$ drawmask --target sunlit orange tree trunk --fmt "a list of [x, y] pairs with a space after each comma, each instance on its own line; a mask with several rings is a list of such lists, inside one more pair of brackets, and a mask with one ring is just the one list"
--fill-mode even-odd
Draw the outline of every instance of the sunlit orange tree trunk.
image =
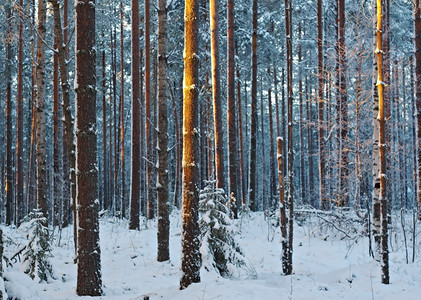
[[386, 186], [386, 152], [385, 129], [384, 102], [383, 99], [384, 92], [383, 71], [382, 32], [382, 7], [381, 0], [377, 0], [377, 23], [376, 34], [377, 46], [375, 52], [377, 56], [377, 64], [378, 68], [376, 85], [378, 90], [378, 111], [377, 120], [379, 124], [379, 142], [378, 146], [380, 151], [380, 158], [373, 158], [380, 161], [380, 173], [376, 175], [380, 178], [380, 193], [379, 197], [381, 209], [381, 243], [382, 283], [389, 284], [389, 262], [388, 239], [388, 226], [387, 209]]
[[199, 113], [199, 86], [198, 69], [199, 65], [198, 50], [199, 6], [200, 2], [196, 0], [185, 0], [185, 7], [184, 18], [185, 22], [184, 37], [184, 75], [183, 98], [183, 155], [182, 164], [183, 168], [182, 183], [182, 249], [180, 289], [188, 287], [191, 283], [200, 282], [200, 274], [201, 258], [199, 250], [199, 236], [198, 216], [199, 194], [198, 189], [200, 185], [199, 178], [199, 167], [200, 163], [199, 144], [199, 134], [197, 129], [199, 125], [198, 119]]

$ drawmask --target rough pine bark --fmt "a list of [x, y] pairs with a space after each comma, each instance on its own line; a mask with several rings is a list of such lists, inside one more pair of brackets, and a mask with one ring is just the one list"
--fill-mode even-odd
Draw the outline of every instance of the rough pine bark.
[[326, 196], [326, 186], [325, 182], [326, 172], [325, 143], [325, 137], [324, 110], [323, 87], [324, 83], [323, 76], [323, 27], [322, 18], [323, 14], [322, 5], [322, 0], [318, 0], [317, 4], [318, 10], [317, 16], [318, 24], [318, 38], [317, 42], [318, 52], [318, 122], [319, 156], [319, 189], [320, 209], [327, 209], [329, 205], [328, 204], [328, 200]]
[[[236, 69], [237, 83], [237, 96], [238, 118], [238, 133], [239, 141], [238, 139], [239, 144], [240, 166], [240, 172], [241, 194], [241, 204], [242, 207], [246, 205], [246, 185], [244, 167], [244, 154], [243, 131], [243, 127], [242, 110], [241, 89], [240, 70], [238, 65]], [[238, 45], [237, 40], [235, 46], [236, 50], [236, 54], [238, 57]], [[238, 203], [238, 207], [241, 205]], [[238, 199], [237, 198], [237, 202], [239, 202]]]
[[102, 172], [103, 173], [102, 180], [103, 178], [102, 185], [103, 192], [102, 201], [102, 209], [107, 210], [107, 199], [109, 198], [108, 179], [107, 153], [107, 125], [106, 127], [107, 119], [107, 115], [106, 92], [106, 76], [105, 53], [105, 49], [103, 49], [101, 54], [102, 58], [102, 117], [102, 164], [103, 167]]
[[[30, 144], [29, 163], [27, 175], [26, 190], [26, 205], [27, 213], [35, 209], [36, 195], [34, 182], [35, 182], [36, 167], [35, 160], [35, 119], [36, 85], [36, 71], [35, 64], [36, 66], [35, 51], [36, 45], [35, 38], [31, 38], [31, 94], [30, 101], [28, 101], [29, 106], [28, 110], [31, 111], [29, 121], [31, 125], [30, 128]], [[27, 4], [30, 4], [30, 18], [31, 22], [30, 31], [30, 36], [34, 37], [33, 36], [34, 31], [35, 15], [35, 5], [34, 0]]]
[[197, 130], [198, 126], [199, 104], [199, 86], [198, 69], [199, 65], [198, 46], [198, 39], [199, 1], [195, 0], [185, 0], [185, 6], [184, 19], [185, 23], [184, 36], [184, 74], [183, 97], [183, 157], [182, 196], [183, 200], [182, 209], [182, 248], [180, 290], [188, 287], [191, 283], [200, 282], [200, 274], [201, 258], [199, 250], [199, 236], [198, 215], [199, 193], [198, 188], [201, 182], [198, 182], [199, 174], [199, 134]]
[[167, 100], [167, 52], [166, 48], [167, 38], [167, 11], [166, 0], [158, 0], [158, 7], [158, 81], [158, 141], [158, 182], [157, 186], [158, 206], [158, 231], [157, 235], [158, 243], [157, 261], [163, 261], [169, 260], [170, 256], [169, 251], [169, 219], [168, 164], [168, 133]]
[[265, 151], [265, 140], [264, 119], [263, 97], [263, 76], [261, 76], [260, 95], [260, 123], [261, 143], [260, 147], [261, 151], [261, 164], [262, 174], [261, 178], [262, 182], [261, 188], [262, 194], [262, 207], [263, 211], [267, 211], [267, 204], [266, 185], [267, 187], [266, 180], [266, 165], [265, 156], [266, 158]]
[[6, 96], [5, 99], [5, 118], [6, 124], [5, 128], [6, 134], [6, 151], [5, 155], [6, 163], [6, 183], [5, 187], [6, 199], [5, 221], [6, 225], [11, 225], [13, 220], [13, 174], [12, 145], [13, 142], [12, 137], [12, 105], [11, 100], [12, 94], [12, 75], [11, 71], [12, 55], [12, 30], [11, 23], [12, 13], [10, 4], [7, 4], [6, 8], [7, 26], [6, 48], [5, 73]]
[[79, 296], [98, 296], [102, 294], [102, 287], [99, 236], [99, 226], [98, 215], [99, 205], [97, 188], [98, 183], [96, 132], [96, 77], [95, 22], [95, 0], [81, 0], [76, 3], [76, 42], [75, 46], [76, 58], [75, 80], [76, 130], [76, 142], [77, 196], [78, 244], [77, 258], [78, 256], [77, 285], [76, 291]]
[[[237, 134], [235, 108], [236, 110], [235, 99], [235, 64], [234, 55], [235, 51], [234, 20], [234, 0], [228, 0], [227, 5], [227, 79], [227, 112], [228, 134], [229, 170], [229, 199], [235, 198], [239, 200], [237, 193], [237, 176], [238, 162], [237, 155], [238, 151], [237, 146]], [[231, 208], [234, 214], [234, 218], [238, 218], [237, 209], [237, 203], [232, 203]]]
[[415, 12], [414, 16], [415, 20], [414, 24], [415, 28], [414, 52], [415, 54], [415, 94], [417, 121], [417, 170], [418, 168], [417, 174], [418, 178], [417, 187], [418, 219], [421, 220], [421, 116], [421, 52], [421, 16], [420, 12], [421, 6], [421, 0], [416, 0], [415, 8]]
[[[53, 200], [53, 211], [52, 220], [53, 226], [61, 226], [62, 191], [62, 153], [61, 154], [62, 146], [60, 132], [60, 108], [59, 101], [60, 103], [59, 86], [59, 65], [57, 52], [55, 52], [53, 60]], [[58, 28], [57, 24], [54, 24], [54, 49], [56, 50], [58, 46], [58, 41], [57, 34]]]
[[294, 202], [293, 162], [293, 86], [293, 75], [292, 64], [293, 60], [292, 47], [292, 5], [291, 0], [285, 0], [286, 30], [287, 60], [287, 89], [288, 103], [287, 107], [288, 111], [288, 197], [287, 202], [289, 210], [288, 225], [288, 263], [287, 268], [283, 271], [287, 275], [293, 274], [292, 273], [293, 236]]
[[124, 43], [124, 32], [123, 23], [124, 19], [123, 12], [123, 3], [124, 2], [120, 1], [120, 64], [121, 84], [120, 107], [120, 135], [121, 151], [120, 149], [121, 176], [120, 201], [121, 217], [125, 218], [126, 216], [125, 188], [125, 135], [124, 137], [125, 131], [125, 125], [124, 127], [125, 122], [124, 115], [125, 117], [124, 110], [125, 112], [124, 103]]
[[348, 114], [347, 93], [346, 70], [346, 56], [345, 33], [345, 0], [338, 0], [339, 10], [339, 70], [340, 74], [339, 76], [340, 82], [339, 91], [340, 95], [341, 121], [340, 131], [341, 147], [340, 151], [341, 155], [340, 172], [341, 183], [340, 190], [340, 200], [339, 204], [341, 207], [348, 206], [349, 198], [349, 190], [348, 179], [349, 173], [347, 144], [348, 136]]
[[309, 98], [309, 86], [307, 76], [306, 79], [305, 86], [306, 98], [306, 117], [308, 126], [307, 127], [307, 146], [308, 168], [308, 177], [309, 181], [308, 196], [310, 205], [315, 205], [314, 196], [314, 183], [313, 160], [313, 130], [311, 125], [312, 123], [312, 104]]
[[[23, 139], [23, 71], [23, 22], [22, 18], [19, 19], [18, 58], [18, 70], [17, 93], [17, 97], [16, 130], [17, 134], [16, 149], [17, 156], [16, 189], [16, 222], [17, 228], [21, 223], [21, 221], [24, 215], [24, 188], [24, 177], [23, 164], [24, 160], [23, 155], [23, 146], [24, 148]], [[23, 0], [19, 0], [19, 5], [23, 10]]]
[[[272, 101], [272, 96], [271, 89], [269, 86], [268, 93], [268, 97], [269, 119], [269, 127], [270, 139], [269, 137], [270, 157], [271, 161], [270, 166], [270, 193], [269, 198], [268, 209], [272, 209], [275, 208], [275, 202], [273, 201], [274, 197], [276, 194], [276, 186], [275, 179], [276, 181], [275, 166], [275, 154], [274, 149], [275, 145], [274, 141], [273, 122], [273, 116], [272, 112], [273, 108]], [[270, 68], [268, 68], [268, 78], [270, 78]]]
[[144, 33], [144, 39], [145, 67], [144, 71], [145, 73], [144, 77], [145, 81], [145, 113], [146, 151], [146, 177], [147, 197], [147, 219], [153, 219], [154, 215], [153, 190], [151, 186], [152, 168], [151, 161], [153, 154], [152, 143], [153, 145], [152, 139], [151, 128], [153, 125], [151, 118], [151, 79], [150, 56], [150, 0], [145, 0], [144, 5], [144, 16], [145, 20]]
[[257, 138], [257, 26], [258, 4], [258, 0], [253, 0], [252, 4], [253, 18], [252, 49], [252, 76], [251, 99], [251, 118], [250, 141], [250, 147], [249, 170], [249, 189], [248, 194], [249, 202], [249, 206], [252, 211], [258, 211], [258, 205], [256, 197], [256, 192], [257, 188], [256, 177], [255, 172], [256, 174]]
[[377, 0], [377, 23], [376, 32], [377, 46], [375, 52], [377, 59], [377, 64], [378, 68], [376, 85], [378, 90], [378, 94], [379, 112], [377, 118], [379, 125], [379, 142], [378, 146], [380, 151], [380, 172], [378, 175], [380, 178], [380, 190], [379, 199], [381, 207], [381, 252], [382, 284], [389, 284], [389, 261], [388, 238], [387, 198], [386, 195], [386, 152], [385, 129], [384, 102], [383, 97], [384, 93], [383, 88], [384, 88], [382, 62], [383, 64], [382, 39], [382, 7], [381, 0]]
[[299, 89], [298, 87], [299, 99], [299, 122], [300, 126], [299, 127], [300, 149], [300, 181], [301, 189], [300, 187], [301, 202], [304, 204], [308, 204], [308, 199], [305, 198], [306, 193], [306, 189], [304, 157], [305, 157], [304, 152], [304, 138], [303, 129], [304, 125], [303, 110], [303, 98], [302, 75], [302, 33], [301, 22], [299, 22], [298, 27], [298, 33], [299, 37], [298, 37], [300, 41], [298, 47], [298, 58], [299, 66], [298, 77], [299, 84], [298, 82]]
[[37, 88], [36, 122], [36, 151], [37, 173], [37, 184], [38, 190], [37, 207], [46, 219], [45, 219], [48, 223], [48, 211], [47, 176], [46, 172], [47, 166], [46, 155], [47, 157], [46, 138], [46, 111], [45, 102], [46, 96], [45, 85], [46, 69], [45, 71], [46, 64], [46, 60], [45, 56], [46, 50], [45, 40], [46, 36], [46, 0], [39, 0], [38, 5], [38, 21], [37, 58], [36, 68]]
[[140, 122], [140, 85], [139, 87], [140, 79], [140, 59], [139, 55], [140, 53], [139, 49], [140, 45], [139, 38], [139, 0], [132, 0], [131, 3], [132, 26], [131, 35], [131, 58], [132, 62], [131, 66], [132, 78], [131, 121], [131, 133], [132, 137], [131, 146], [131, 173], [130, 216], [129, 229], [139, 229], [140, 201]]
[[225, 187], [224, 158], [224, 141], [222, 125], [222, 109], [220, 85], [220, 77], [219, 46], [218, 40], [219, 38], [219, 16], [218, 18], [219, 9], [218, 0], [210, 0], [210, 20], [211, 42], [211, 63], [212, 85], [212, 92], [214, 123], [215, 160], [215, 171], [217, 183], [217, 187], [224, 189]]

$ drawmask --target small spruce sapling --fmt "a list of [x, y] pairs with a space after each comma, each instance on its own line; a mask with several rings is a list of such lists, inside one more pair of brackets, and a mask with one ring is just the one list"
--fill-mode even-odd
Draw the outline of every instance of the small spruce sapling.
[[206, 187], [200, 191], [199, 209], [201, 214], [200, 227], [200, 232], [201, 244], [200, 251], [202, 255], [202, 265], [209, 271], [213, 269], [219, 272], [220, 275], [225, 277], [233, 275], [234, 270], [246, 265], [245, 259], [239, 246], [234, 238], [235, 230], [230, 217], [230, 211], [227, 206], [228, 204], [226, 199], [224, 190], [216, 187], [217, 180], [205, 181]]
[[23, 266], [24, 272], [28, 274], [33, 280], [36, 278], [41, 282], [43, 281], [47, 282], [49, 278], [53, 278], [52, 267], [48, 259], [52, 257], [48, 227], [45, 226], [46, 220], [41, 211], [35, 210], [30, 213], [30, 220], [28, 226], [28, 230], [27, 237], [29, 242], [23, 255]]

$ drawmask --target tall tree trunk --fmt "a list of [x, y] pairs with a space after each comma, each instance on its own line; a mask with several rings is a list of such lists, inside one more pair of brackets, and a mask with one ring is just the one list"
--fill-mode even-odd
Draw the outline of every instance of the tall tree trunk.
[[31, 0], [28, 4], [30, 12], [31, 22], [30, 30], [31, 40], [31, 98], [29, 102], [30, 119], [29, 119], [31, 124], [30, 131], [30, 149], [28, 167], [26, 187], [26, 204], [27, 212], [32, 211], [35, 207], [36, 192], [34, 186], [36, 171], [36, 166], [34, 157], [36, 149], [35, 148], [35, 127], [36, 87], [36, 68], [35, 49], [36, 45], [34, 36], [35, 18], [35, 1]]
[[346, 71], [346, 56], [345, 33], [345, 0], [339, 0], [339, 58], [340, 86], [339, 86], [341, 114], [340, 134], [341, 144], [340, 142], [341, 147], [340, 151], [341, 155], [341, 161], [340, 165], [341, 167], [340, 176], [341, 180], [340, 193], [340, 206], [348, 206], [349, 198], [349, 193], [348, 178], [349, 174], [348, 163], [349, 159], [348, 158], [347, 144], [348, 136], [348, 113], [347, 94]]
[[282, 143], [283, 141], [281, 137], [277, 137], [277, 156], [278, 178], [279, 199], [280, 211], [280, 220], [282, 240], [282, 267], [284, 274], [288, 268], [288, 258], [289, 254], [287, 234], [287, 228], [286, 209], [284, 188], [283, 163]]
[[122, 0], [120, 0], [120, 62], [121, 84], [120, 107], [120, 116], [121, 120], [120, 133], [121, 149], [120, 153], [121, 169], [121, 186], [120, 197], [121, 205], [120, 203], [121, 213], [121, 217], [124, 218], [126, 217], [125, 192], [124, 194], [125, 188], [125, 140], [124, 136], [125, 130], [125, 122], [124, 115], [125, 117], [124, 110], [125, 112], [124, 103], [124, 37], [123, 33], [124, 33], [123, 23], [124, 19], [123, 12], [123, 4]]
[[117, 74], [116, 57], [116, 34], [115, 29], [113, 26], [111, 29], [111, 45], [112, 67], [111, 65], [112, 73], [113, 103], [113, 146], [112, 144], [114, 154], [113, 158], [112, 171], [113, 184], [112, 199], [112, 205], [113, 213], [115, 214], [117, 208], [116, 207], [117, 203], [116, 202], [117, 186], [118, 188], [117, 181], [117, 169], [118, 163], [117, 138], [117, 86], [116, 88], [117, 83], [116, 72]]
[[266, 170], [265, 149], [265, 140], [264, 119], [263, 97], [263, 76], [261, 76], [260, 85], [260, 106], [261, 136], [261, 147], [260, 145], [261, 151], [261, 161], [262, 177], [261, 175], [262, 180], [262, 184], [261, 188], [262, 194], [262, 208], [265, 213], [267, 209], [267, 205], [266, 186], [267, 186], [266, 181]]
[[[23, 205], [24, 201], [24, 191], [23, 189], [24, 179], [23, 162], [24, 164], [23, 151], [24, 146], [23, 141], [23, 74], [23, 21], [20, 17], [19, 24], [18, 56], [18, 70], [17, 93], [17, 111], [16, 115], [17, 121], [16, 120], [17, 136], [16, 146], [17, 160], [16, 185], [17, 192], [16, 195], [16, 208], [17, 206], [16, 215], [16, 224], [18, 228], [21, 223], [21, 221], [24, 215], [24, 209]], [[19, 0], [19, 6], [23, 11], [23, 0]]]
[[129, 229], [139, 229], [140, 202], [140, 158], [141, 160], [140, 151], [140, 117], [139, 119], [140, 111], [140, 88], [139, 84], [140, 80], [140, 64], [139, 49], [140, 45], [139, 38], [139, 0], [132, 0], [131, 3], [132, 8], [131, 15], [132, 13], [131, 50], [131, 58], [132, 62], [131, 66], [132, 78], [132, 97], [131, 102], [132, 106], [131, 113], [132, 114], [131, 131], [132, 138], [131, 145], [131, 183], [130, 206], [130, 218]]
[[329, 205], [328, 200], [326, 196], [326, 177], [325, 179], [326, 171], [325, 142], [325, 135], [324, 110], [323, 87], [324, 83], [323, 76], [323, 29], [322, 18], [323, 14], [322, 5], [322, 0], [318, 0], [317, 4], [318, 8], [317, 18], [318, 20], [318, 43], [317, 41], [318, 49], [318, 122], [319, 156], [319, 189], [320, 209], [327, 209]]
[[170, 92], [172, 101], [174, 120], [175, 127], [176, 151], [176, 165], [174, 183], [174, 198], [173, 205], [178, 208], [180, 208], [179, 195], [180, 186], [179, 181], [181, 170], [181, 163], [180, 159], [181, 153], [182, 148], [181, 150], [182, 145], [180, 139], [180, 135], [181, 135], [178, 117], [178, 115], [175, 97], [173, 88], [170, 85]]
[[220, 66], [219, 59], [219, 47], [218, 43], [219, 35], [219, 16], [218, 18], [219, 9], [218, 0], [210, 0], [210, 20], [211, 42], [211, 50], [212, 90], [213, 103], [214, 121], [214, 130], [215, 152], [215, 169], [217, 184], [217, 188], [225, 189], [224, 159], [224, 141], [222, 125], [222, 106], [220, 96], [220, 74], [219, 70]]
[[167, 106], [167, 52], [166, 48], [167, 38], [167, 13], [166, 0], [159, 0], [158, 5], [158, 51], [157, 55], [158, 63], [158, 121], [158, 179], [157, 189], [158, 201], [158, 252], [157, 257], [158, 261], [165, 261], [170, 259], [169, 250], [169, 195], [168, 190], [169, 186], [168, 181], [168, 129]]
[[198, 149], [199, 143], [199, 134], [197, 133], [199, 108], [198, 69], [199, 65], [198, 54], [199, 1], [195, 0], [186, 0], [184, 16], [185, 24], [184, 35], [185, 39], [184, 44], [184, 71], [183, 102], [183, 175], [182, 184], [183, 188], [182, 223], [182, 249], [180, 289], [188, 287], [191, 283], [200, 282], [200, 269], [201, 261], [199, 249], [199, 239], [198, 212], [199, 196], [198, 185], [199, 171], [198, 167], [200, 158]]
[[103, 188], [102, 209], [108, 209], [107, 202], [109, 197], [108, 178], [107, 152], [107, 121], [106, 86], [106, 74], [105, 55], [105, 51], [103, 48], [102, 53], [102, 145], [103, 149], [102, 154], [103, 155], [102, 159], [103, 163], [102, 162], [103, 168], [102, 174], [103, 184], [102, 182]]
[[[241, 90], [240, 69], [238, 65], [236, 69], [237, 83], [237, 97], [238, 119], [238, 135], [239, 139], [237, 140], [239, 144], [240, 166], [240, 181], [241, 187], [240, 192], [241, 190], [241, 207], [244, 207], [246, 204], [246, 187], [244, 167], [244, 154], [243, 131], [242, 108], [241, 94]], [[238, 57], [238, 44], [235, 40], [235, 48], [236, 54]], [[238, 204], [237, 207], [240, 206], [238, 199], [237, 200]]]
[[386, 161], [385, 128], [384, 108], [383, 95], [383, 85], [384, 87], [382, 65], [383, 61], [382, 42], [382, 9], [381, 0], [377, 0], [377, 25], [376, 29], [377, 45], [375, 52], [377, 56], [377, 64], [378, 68], [376, 85], [378, 90], [379, 112], [377, 118], [379, 125], [379, 142], [378, 146], [380, 151], [380, 172], [378, 175], [380, 182], [380, 193], [379, 198], [381, 205], [381, 224], [382, 268], [382, 283], [389, 284], [389, 262], [388, 239], [388, 227], [387, 209], [386, 186]]
[[[363, 184], [362, 167], [360, 149], [360, 140], [359, 136], [360, 124], [360, 104], [363, 100], [362, 99], [362, 73], [363, 53], [364, 49], [362, 43], [359, 44], [360, 48], [358, 68], [357, 70], [358, 76], [356, 87], [355, 113], [355, 168], [356, 186], [354, 206], [357, 211], [361, 208], [362, 203], [360, 203], [360, 199], [361, 185]], [[360, 40], [358, 33], [358, 40]]]
[[313, 164], [313, 140], [312, 117], [312, 104], [309, 98], [309, 86], [307, 76], [306, 78], [305, 86], [306, 100], [306, 109], [307, 125], [308, 123], [307, 130], [307, 143], [308, 169], [309, 187], [308, 192], [309, 204], [315, 206], [315, 201], [313, 201], [314, 197], [314, 187]]
[[61, 226], [61, 218], [62, 196], [62, 161], [63, 157], [61, 152], [62, 146], [60, 134], [60, 113], [59, 104], [60, 100], [59, 89], [59, 73], [58, 50], [57, 52], [58, 44], [58, 27], [56, 23], [54, 26], [54, 47], [55, 51], [53, 61], [53, 213], [52, 220], [53, 226]]
[[288, 200], [287, 202], [289, 210], [288, 227], [288, 262], [285, 270], [283, 270], [286, 275], [292, 274], [292, 270], [293, 236], [294, 202], [293, 162], [293, 86], [293, 76], [292, 63], [293, 59], [292, 48], [292, 7], [291, 0], [285, 0], [286, 32], [287, 58], [287, 80], [288, 110], [288, 189]]
[[6, 225], [11, 225], [13, 220], [13, 176], [12, 143], [13, 143], [12, 136], [12, 105], [11, 100], [12, 94], [12, 75], [11, 70], [12, 56], [12, 29], [11, 24], [12, 12], [11, 5], [7, 3], [6, 10], [7, 26], [6, 49], [5, 72], [5, 79], [6, 91], [5, 104], [6, 138], [6, 184], [5, 188], [6, 196], [6, 202], [5, 221]]
[[[71, 111], [70, 96], [70, 87], [68, 70], [67, 59], [67, 45], [64, 38], [67, 37], [67, 26], [65, 27], [64, 34], [61, 24], [60, 9], [58, 0], [50, 0], [53, 7], [54, 20], [56, 28], [57, 40], [57, 53], [60, 71], [60, 77], [63, 101], [63, 112], [65, 121], [64, 132], [63, 134], [66, 141], [70, 172], [71, 196], [71, 205], [73, 213], [73, 218], [74, 242], [77, 246], [76, 208], [76, 163], [75, 155], [76, 151], [75, 147], [74, 128], [74, 122]], [[64, 18], [65, 22], [63, 24], [67, 23], [67, 6], [65, 9]]]
[[[392, 101], [390, 101], [391, 97], [391, 68], [390, 45], [390, 0], [382, 0], [382, 11], [383, 9], [382, 18], [382, 22], [383, 32], [382, 36], [383, 56], [383, 77], [386, 84], [384, 87], [385, 120], [389, 120], [391, 116], [391, 105]], [[385, 137], [387, 146], [392, 144], [390, 142], [392, 137], [391, 133], [390, 122], [385, 122]], [[386, 176], [390, 177], [392, 171], [390, 167], [392, 158], [390, 152], [386, 154], [386, 164], [387, 172]], [[387, 186], [387, 195], [391, 200], [392, 194], [392, 185]]]
[[102, 294], [102, 287], [99, 236], [99, 223], [98, 218], [99, 202], [97, 198], [97, 184], [98, 171], [96, 167], [97, 161], [96, 128], [96, 65], [95, 36], [95, 0], [84, 0], [76, 2], [76, 42], [75, 46], [76, 60], [75, 80], [76, 130], [76, 147], [77, 189], [78, 248], [77, 295], [82, 296], [98, 296]]
[[[414, 201], [415, 207], [412, 208], [416, 210], [417, 197], [418, 195], [418, 190], [417, 157], [417, 120], [416, 111], [417, 111], [415, 98], [414, 95], [415, 88], [414, 75], [414, 59], [415, 58], [411, 57], [410, 69], [411, 93], [411, 113], [412, 119], [411, 117], [412, 125], [412, 136], [413, 158], [413, 182], [415, 198]], [[420, 213], [419, 216], [420, 219]]]
[[153, 196], [152, 194], [153, 190], [151, 186], [152, 169], [153, 167], [151, 163], [152, 153], [153, 151], [152, 146], [153, 142], [152, 141], [151, 128], [153, 125], [151, 118], [151, 93], [150, 89], [151, 83], [150, 52], [150, 0], [145, 0], [144, 5], [145, 28], [144, 35], [145, 57], [145, 113], [146, 149], [146, 185], [148, 189], [147, 194], [147, 219], [154, 219], [154, 211]]
[[[421, 0], [416, 0], [415, 8], [415, 12], [414, 16], [415, 20], [414, 24], [415, 28], [415, 41], [414, 45], [415, 47], [414, 51], [415, 57], [415, 94], [416, 100], [417, 116], [421, 116], [421, 16], [420, 12], [421, 6]], [[418, 214], [419, 212], [418, 219], [421, 220], [421, 117], [417, 117], [417, 165], [418, 169], [417, 176], [418, 174], [417, 190]]]
[[[381, 223], [380, 216], [381, 218], [380, 195], [380, 150], [378, 146], [379, 144], [379, 123], [376, 118], [379, 114], [379, 97], [378, 90], [376, 86], [377, 83], [378, 63], [377, 57], [374, 57], [373, 62], [373, 118], [374, 116], [373, 125], [374, 128], [373, 133], [373, 154], [372, 152], [373, 160], [373, 198], [372, 231], [374, 239], [374, 247], [375, 245], [374, 253], [376, 260], [380, 260], [381, 234]], [[377, 37], [376, 33], [373, 38], [373, 49], [377, 49]], [[377, 21], [376, 17], [373, 17], [373, 25], [374, 33], [377, 29]], [[377, 6], [378, 0], [373, 1], [374, 7], [374, 11], [377, 11]]]
[[[276, 208], [275, 203], [273, 200], [277, 192], [276, 187], [275, 180], [276, 182], [275, 165], [275, 159], [274, 148], [275, 144], [274, 140], [273, 123], [272, 109], [273, 111], [271, 87], [268, 90], [268, 95], [269, 117], [269, 130], [270, 136], [269, 140], [270, 152], [271, 163], [270, 164], [270, 183], [271, 187], [270, 189], [269, 208], [272, 209]], [[270, 68], [268, 68], [268, 76], [270, 79]]]
[[[227, 111], [228, 133], [229, 170], [229, 199], [235, 198], [235, 199], [239, 198], [237, 188], [237, 178], [238, 162], [237, 155], [238, 151], [237, 146], [237, 134], [235, 108], [236, 110], [235, 99], [235, 47], [234, 24], [234, 0], [228, 0], [227, 5]], [[231, 203], [231, 208], [234, 214], [234, 218], [238, 218], [237, 212], [238, 202], [236, 203]], [[217, 2], [220, 0], [211, 0]]]
[[45, 97], [46, 99], [45, 90], [45, 69], [46, 61], [45, 57], [46, 47], [45, 43], [46, 33], [46, 0], [39, 0], [38, 5], [38, 27], [37, 56], [37, 67], [36, 71], [37, 83], [37, 99], [36, 122], [36, 146], [37, 150], [36, 154], [37, 166], [37, 180], [38, 194], [37, 207], [46, 219], [45, 219], [48, 224], [48, 210], [47, 177], [46, 170], [47, 166], [46, 157], [47, 153], [46, 144], [46, 124]]
[[308, 199], [306, 199], [306, 185], [305, 181], [304, 150], [304, 142], [303, 129], [304, 125], [303, 112], [303, 95], [302, 86], [302, 33], [301, 22], [299, 22], [298, 27], [299, 40], [300, 40], [298, 47], [298, 58], [299, 66], [298, 77], [299, 85], [298, 83], [299, 89], [298, 91], [299, 95], [299, 127], [300, 149], [300, 180], [301, 202], [303, 204], [308, 204]]
[[258, 4], [258, 0], [253, 0], [252, 4], [253, 18], [252, 48], [252, 77], [251, 100], [251, 121], [250, 142], [249, 175], [249, 189], [248, 194], [249, 202], [249, 206], [252, 211], [258, 211], [258, 205], [256, 197], [257, 184], [256, 183], [256, 169], [257, 135], [257, 24]]

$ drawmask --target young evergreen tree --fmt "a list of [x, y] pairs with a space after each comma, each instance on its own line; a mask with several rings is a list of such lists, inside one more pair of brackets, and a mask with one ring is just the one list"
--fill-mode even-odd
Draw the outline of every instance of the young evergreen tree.
[[221, 276], [229, 277], [232, 273], [232, 269], [230, 265], [238, 268], [247, 265], [241, 249], [235, 239], [235, 229], [232, 224], [231, 213], [227, 205], [227, 200], [223, 189], [217, 188], [217, 184], [216, 180], [205, 181], [206, 186], [200, 193], [199, 211], [201, 212], [200, 227], [201, 250], [203, 266], [209, 271], [212, 269], [218, 271]]

